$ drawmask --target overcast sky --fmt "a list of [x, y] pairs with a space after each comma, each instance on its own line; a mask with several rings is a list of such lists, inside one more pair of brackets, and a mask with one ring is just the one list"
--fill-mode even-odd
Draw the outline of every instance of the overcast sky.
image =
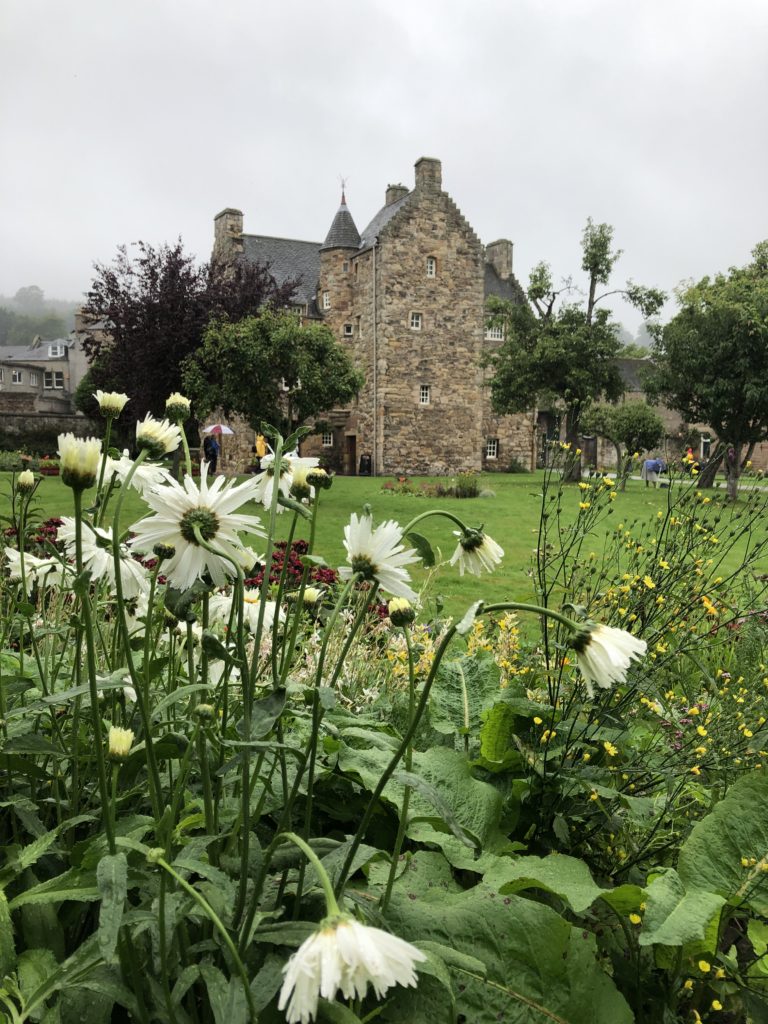
[[[158, 244], [179, 237], [201, 259], [210, 256], [214, 214], [228, 205], [244, 210], [246, 231], [322, 241], [339, 203], [339, 176], [347, 178], [347, 202], [360, 230], [375, 215], [390, 181], [413, 186], [413, 165], [422, 154], [442, 159], [443, 183], [484, 243], [505, 236], [515, 241], [515, 272], [524, 283], [533, 264], [546, 258], [557, 278], [579, 273], [579, 236], [588, 216], [614, 225], [616, 244], [625, 251], [615, 276], [671, 290], [681, 281], [747, 262], [753, 245], [768, 235], [768, 2], [761, 0], [388, 0], [0, 0], [0, 294], [37, 283], [50, 298], [79, 298], [91, 282], [93, 261], [110, 261], [118, 245], [140, 240]], [[616, 315], [634, 331], [639, 317], [619, 302]]]

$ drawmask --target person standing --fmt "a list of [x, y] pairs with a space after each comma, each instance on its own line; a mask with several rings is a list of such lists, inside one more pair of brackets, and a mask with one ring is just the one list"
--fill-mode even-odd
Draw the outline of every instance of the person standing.
[[203, 444], [203, 449], [206, 460], [209, 465], [211, 474], [215, 474], [217, 470], [217, 466], [220, 449], [217, 439], [212, 435], [207, 435]]

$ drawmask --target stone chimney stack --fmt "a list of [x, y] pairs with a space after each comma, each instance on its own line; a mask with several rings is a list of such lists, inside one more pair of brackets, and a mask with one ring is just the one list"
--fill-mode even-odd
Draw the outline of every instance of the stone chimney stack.
[[243, 212], [233, 208], [226, 208], [214, 217], [214, 254], [223, 258], [229, 258], [243, 253]]
[[387, 206], [401, 199], [408, 194], [409, 191], [407, 187], [401, 184], [391, 184], [387, 186], [385, 197], [385, 205]]
[[485, 251], [486, 261], [492, 265], [501, 280], [508, 280], [512, 277], [513, 269], [513, 242], [507, 239], [500, 239], [487, 245]]
[[440, 191], [442, 187], [441, 164], [440, 160], [426, 157], [422, 157], [415, 164], [415, 188], [426, 191]]

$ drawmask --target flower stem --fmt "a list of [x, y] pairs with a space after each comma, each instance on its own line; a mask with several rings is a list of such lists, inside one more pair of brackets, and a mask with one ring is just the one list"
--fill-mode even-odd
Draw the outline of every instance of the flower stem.
[[295, 833], [291, 832], [283, 832], [279, 838], [289, 840], [299, 847], [316, 870], [319, 881], [323, 889], [326, 902], [327, 916], [337, 916], [342, 914], [329, 877], [319, 858], [311, 848], [308, 843]]

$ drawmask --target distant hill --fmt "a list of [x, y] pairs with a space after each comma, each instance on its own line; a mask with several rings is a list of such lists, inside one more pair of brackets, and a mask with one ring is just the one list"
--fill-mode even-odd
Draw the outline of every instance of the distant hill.
[[46, 298], [43, 291], [38, 286], [32, 285], [18, 290], [13, 297], [0, 295], [0, 345], [21, 345], [31, 343], [35, 336], [40, 335], [44, 341], [48, 341], [67, 336], [74, 326], [74, 314], [81, 303], [74, 301]]

